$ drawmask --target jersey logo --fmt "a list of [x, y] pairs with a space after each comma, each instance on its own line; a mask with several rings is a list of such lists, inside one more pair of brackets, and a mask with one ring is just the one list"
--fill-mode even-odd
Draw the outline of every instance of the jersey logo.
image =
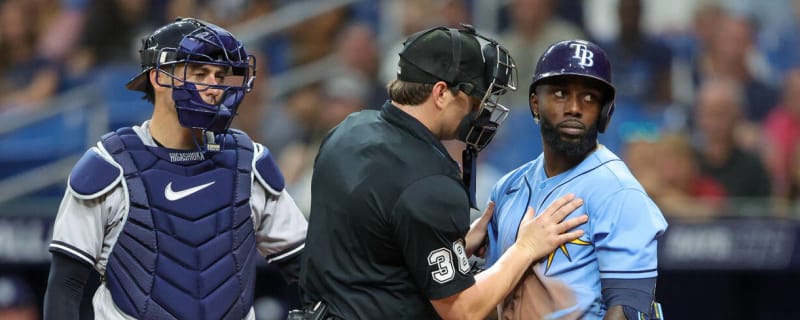
[[520, 189], [519, 187], [515, 188], [511, 187], [513, 188], [508, 188], [505, 192], [506, 195], [511, 194], [518, 191]]
[[170, 201], [174, 201], [179, 200], [199, 191], [212, 185], [216, 182], [214, 181], [211, 182], [179, 191], [174, 191], [172, 188], [172, 182], [168, 183], [165, 189], [164, 194], [165, 198]]
[[545, 271], [546, 275], [550, 268], [557, 251], [561, 251], [568, 260], [570, 262], [572, 262], [572, 259], [568, 250], [566, 244], [572, 244], [582, 246], [588, 246], [593, 244], [591, 242], [585, 241], [579, 239], [575, 239], [559, 246], [556, 250], [552, 251], [547, 258], [547, 261]]

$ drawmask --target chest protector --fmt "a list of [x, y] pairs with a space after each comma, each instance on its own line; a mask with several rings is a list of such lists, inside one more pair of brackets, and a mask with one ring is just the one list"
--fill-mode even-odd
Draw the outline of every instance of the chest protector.
[[110, 254], [105, 275], [106, 284], [117, 306], [127, 314], [138, 319], [244, 319], [253, 304], [255, 272], [256, 244], [250, 206], [252, 160], [254, 152], [252, 141], [243, 133], [233, 132], [225, 136], [222, 151], [209, 153], [180, 151], [146, 146], [131, 128], [124, 128], [102, 137], [103, 146], [121, 166], [130, 200], [129, 213], [118, 239]]

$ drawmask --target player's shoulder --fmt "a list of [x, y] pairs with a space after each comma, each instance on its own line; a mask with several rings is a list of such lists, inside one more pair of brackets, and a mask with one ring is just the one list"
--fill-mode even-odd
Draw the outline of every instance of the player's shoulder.
[[638, 181], [630, 171], [624, 161], [611, 151], [603, 147], [594, 153], [590, 162], [587, 168], [596, 169], [592, 175], [584, 175], [588, 178], [597, 181], [601, 181], [605, 187], [600, 189], [613, 193], [623, 189], [640, 189], [642, 188]]
[[254, 153], [253, 168], [255, 179], [270, 193], [277, 196], [285, 189], [285, 180], [270, 150], [265, 146], [257, 142], [253, 142]]
[[105, 149], [102, 144], [98, 145], [87, 150], [83, 155], [76, 163], [71, 172], [68, 179], [68, 190], [76, 197], [82, 199], [93, 199], [103, 195], [110, 191], [122, 181], [123, 173], [123, 169], [112, 157]]

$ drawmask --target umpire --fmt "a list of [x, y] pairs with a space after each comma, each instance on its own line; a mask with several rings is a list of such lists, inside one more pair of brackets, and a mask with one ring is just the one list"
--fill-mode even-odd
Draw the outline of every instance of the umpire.
[[[532, 210], [525, 216], [516, 243], [494, 267], [473, 276], [468, 258], [482, 243], [492, 211], [492, 203], [470, 230], [469, 218], [471, 191], [463, 182], [459, 164], [451, 158], [440, 140], [459, 139], [468, 143], [467, 153], [480, 151], [489, 141], [509, 110], [497, 103], [497, 96], [514, 89], [515, 67], [507, 51], [492, 40], [479, 35], [469, 25], [461, 29], [438, 27], [416, 33], [405, 42], [398, 67], [397, 79], [388, 84], [389, 100], [379, 110], [359, 112], [351, 115], [329, 133], [322, 144], [314, 166], [310, 220], [300, 278], [304, 303], [319, 311], [313, 318], [387, 319], [483, 318], [510, 291], [530, 264], [563, 243], [581, 236], [581, 231], [566, 232], [586, 220], [584, 216], [561, 222], [564, 217], [582, 204], [580, 199], [562, 198], [534, 219]], [[487, 42], [482, 47], [479, 38]]]

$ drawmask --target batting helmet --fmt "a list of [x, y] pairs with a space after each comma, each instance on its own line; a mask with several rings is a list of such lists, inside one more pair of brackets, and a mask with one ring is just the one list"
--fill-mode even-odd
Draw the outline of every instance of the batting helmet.
[[538, 83], [545, 79], [566, 75], [576, 75], [591, 78], [599, 81], [605, 88], [607, 95], [600, 113], [597, 126], [600, 133], [604, 132], [614, 111], [615, 88], [611, 83], [611, 66], [606, 52], [596, 44], [583, 40], [568, 40], [555, 43], [549, 46], [539, 59], [536, 68], [529, 90], [529, 96], [533, 94]]
[[[251, 91], [255, 77], [255, 58], [246, 52], [243, 44], [228, 31], [218, 26], [201, 20], [190, 18], [178, 18], [177, 20], [158, 29], [143, 40], [140, 55], [142, 71], [125, 86], [131, 90], [147, 92], [149, 87], [148, 75], [150, 70], [155, 69], [173, 79], [157, 85], [173, 88], [172, 94], [180, 124], [185, 127], [194, 128], [220, 133], [227, 130], [245, 94]], [[196, 83], [187, 80], [187, 68], [183, 69], [183, 75], [176, 75], [176, 66], [188, 66], [189, 64], [214, 65], [222, 67], [225, 73], [217, 83]], [[206, 103], [200, 95], [201, 90], [218, 89], [224, 92], [216, 105]]]

